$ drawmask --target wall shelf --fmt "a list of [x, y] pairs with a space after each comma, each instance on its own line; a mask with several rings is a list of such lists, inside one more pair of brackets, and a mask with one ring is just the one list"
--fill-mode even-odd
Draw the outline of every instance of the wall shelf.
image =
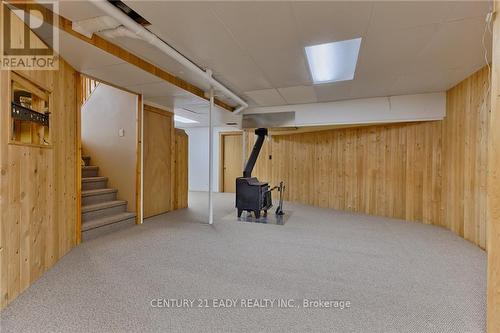
[[29, 121], [40, 124], [44, 126], [49, 126], [49, 114], [44, 114], [23, 106], [20, 104], [15, 102], [11, 102], [11, 113], [12, 119], [20, 120]]
[[51, 142], [50, 131], [50, 93], [29, 80], [20, 76], [12, 72], [10, 89], [11, 103], [10, 121], [11, 125], [10, 138], [9, 143], [15, 143], [19, 145], [40, 146], [50, 146]]

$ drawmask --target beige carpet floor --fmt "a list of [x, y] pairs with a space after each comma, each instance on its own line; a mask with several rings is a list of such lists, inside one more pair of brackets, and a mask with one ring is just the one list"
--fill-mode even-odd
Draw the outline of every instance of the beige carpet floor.
[[[151, 218], [142, 225], [129, 227], [89, 240], [73, 250], [1, 313], [1, 332], [303, 332], [483, 332], [485, 328], [486, 252], [448, 231], [439, 227], [299, 205], [286, 205], [292, 213], [285, 226], [230, 221], [225, 218], [234, 208], [232, 195], [220, 194], [215, 197], [216, 223], [212, 226], [206, 225], [206, 193], [190, 193], [190, 208]], [[239, 306], [224, 308], [208, 307], [159, 308], [151, 306], [151, 301], [159, 299], [206, 299], [210, 301], [228, 298], [240, 301]], [[303, 308], [303, 299], [338, 300], [350, 301], [350, 308]], [[285, 300], [295, 307], [243, 307], [241, 301], [248, 299]]]

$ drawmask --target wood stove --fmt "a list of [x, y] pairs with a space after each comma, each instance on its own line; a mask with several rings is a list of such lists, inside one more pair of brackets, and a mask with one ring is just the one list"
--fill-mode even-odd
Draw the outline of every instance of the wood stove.
[[251, 154], [246, 164], [243, 173], [243, 177], [236, 178], [236, 205], [238, 217], [240, 217], [243, 211], [253, 212], [256, 218], [260, 217], [262, 210], [265, 217], [267, 214], [267, 210], [272, 207], [271, 189], [267, 182], [261, 182], [255, 177], [250, 177], [263, 144], [264, 140], [268, 133], [267, 128], [260, 128], [255, 130], [257, 138]]

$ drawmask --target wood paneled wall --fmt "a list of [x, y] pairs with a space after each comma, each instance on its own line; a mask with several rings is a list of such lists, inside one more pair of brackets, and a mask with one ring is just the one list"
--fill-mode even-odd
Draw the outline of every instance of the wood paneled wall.
[[447, 92], [447, 112], [446, 117], [442, 122], [442, 174], [443, 184], [442, 195], [443, 225], [484, 249], [486, 245], [486, 202], [487, 198], [486, 185], [488, 165], [487, 146], [490, 113], [489, 76], [489, 70], [485, 67], [460, 83]]
[[[443, 121], [425, 122], [351, 128], [286, 135], [273, 135], [264, 145], [253, 174], [264, 180], [270, 180], [274, 186], [282, 179], [286, 183], [285, 199], [317, 206], [397, 218], [444, 226], [483, 248], [486, 246], [486, 182], [487, 158], [486, 141], [488, 134], [489, 107], [487, 90], [488, 74], [487, 69], [482, 69], [447, 92], [447, 116]], [[247, 151], [251, 151], [255, 138], [249, 137]]]
[[175, 149], [174, 172], [175, 176], [173, 190], [174, 191], [173, 198], [173, 209], [188, 208], [188, 137], [184, 130], [179, 129], [175, 129]]
[[441, 181], [439, 172], [440, 160], [438, 155], [433, 154], [433, 149], [440, 145], [439, 134], [441, 127], [436, 121], [427, 123], [364, 127], [288, 135], [275, 135], [265, 144], [254, 172], [259, 178], [271, 180], [273, 185], [282, 180], [286, 183], [285, 200], [304, 203], [321, 207], [326, 207], [375, 215], [387, 216], [428, 223], [440, 221], [440, 210], [438, 204], [441, 192]]
[[496, 0], [494, 5], [495, 7], [495, 15], [493, 25], [493, 43], [491, 99], [491, 117], [490, 126], [491, 130], [488, 139], [489, 168], [488, 185], [488, 245], [487, 249], [488, 253], [488, 281], [487, 304], [487, 329], [489, 333], [495, 333], [500, 332], [500, 15], [500, 1]]
[[13, 144], [8, 143], [10, 100], [10, 71], [0, 71], [1, 112], [0, 117], [0, 253], [0, 307], [4, 307], [21, 293], [76, 244], [77, 193], [76, 132], [76, 71], [61, 59], [58, 71], [24, 71], [18, 73], [51, 93], [51, 123], [52, 147], [43, 147]]

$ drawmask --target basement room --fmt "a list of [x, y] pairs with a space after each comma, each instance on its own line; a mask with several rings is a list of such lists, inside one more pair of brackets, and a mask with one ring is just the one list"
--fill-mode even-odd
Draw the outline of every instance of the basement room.
[[401, 332], [500, 333], [500, 4], [499, 0], [452, 1], [261, 1], [5, 0], [0, 7], [0, 332]]

